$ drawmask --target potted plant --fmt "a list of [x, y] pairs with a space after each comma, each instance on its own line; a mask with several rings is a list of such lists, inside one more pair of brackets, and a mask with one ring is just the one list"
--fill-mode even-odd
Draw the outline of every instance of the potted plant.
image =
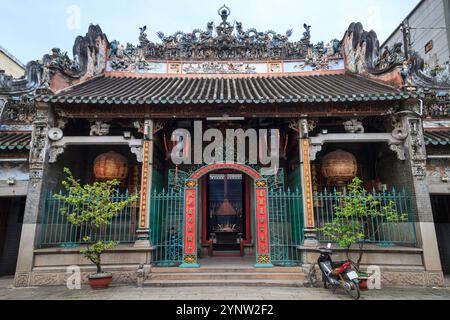
[[[333, 221], [326, 223], [321, 227], [315, 230], [332, 239], [331, 241], [336, 242], [341, 248], [345, 248], [345, 252], [348, 260], [352, 263], [360, 277], [360, 286], [366, 289], [369, 275], [360, 271], [360, 266], [364, 252], [365, 236], [365, 230], [372, 219], [383, 219], [389, 223], [396, 223], [406, 221], [407, 215], [396, 210], [396, 204], [392, 201], [388, 201], [384, 207], [378, 199], [373, 195], [367, 192], [362, 186], [362, 181], [357, 176], [347, 187], [347, 192], [343, 193], [337, 193], [340, 200], [333, 208]], [[349, 256], [350, 249], [354, 244], [358, 244], [358, 259], [355, 263]]]
[[[67, 175], [62, 184], [68, 195], [57, 194], [53, 196], [68, 205], [59, 210], [61, 214], [65, 215], [70, 223], [75, 226], [82, 226], [86, 228], [87, 234], [96, 234], [103, 227], [111, 223], [111, 219], [119, 215], [122, 210], [131, 203], [136, 200], [137, 196], [135, 195], [121, 201], [114, 201], [113, 197], [120, 183], [119, 179], [82, 185], [73, 176], [69, 169], [65, 167], [64, 172]], [[89, 284], [93, 289], [107, 288], [112, 281], [112, 274], [107, 272], [103, 272], [101, 262], [101, 257], [102, 253], [117, 246], [120, 243], [112, 241], [105, 242], [101, 239], [93, 243], [91, 237], [84, 237], [83, 241], [86, 245], [85, 249], [79, 250], [82, 255], [96, 266], [96, 273], [89, 275]]]

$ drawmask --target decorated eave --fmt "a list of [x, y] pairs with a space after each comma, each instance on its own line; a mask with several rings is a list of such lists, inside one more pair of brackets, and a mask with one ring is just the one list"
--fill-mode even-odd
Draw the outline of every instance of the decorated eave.
[[231, 10], [225, 6], [219, 9], [220, 23], [209, 22], [205, 29], [196, 29], [190, 32], [177, 32], [170, 36], [158, 31], [156, 41], [151, 40], [147, 34], [150, 28], [140, 27], [139, 43], [135, 45], [129, 43], [123, 44], [115, 40], [110, 43], [99, 26], [91, 25], [87, 34], [76, 39], [73, 50], [73, 59], [59, 49], [54, 49], [40, 61], [31, 62], [28, 66], [26, 79], [0, 81], [0, 92], [19, 92], [21, 88], [33, 93], [37, 101], [64, 104], [149, 104], [245, 104], [343, 102], [401, 101], [423, 97], [424, 87], [450, 88], [450, 80], [445, 74], [448, 70], [448, 65], [437, 73], [429, 71], [417, 54], [410, 51], [407, 60], [400, 43], [391, 48], [380, 49], [376, 33], [365, 31], [360, 23], [352, 23], [341, 41], [335, 39], [328, 42], [311, 43], [311, 26], [303, 23], [303, 35], [292, 41], [293, 30], [281, 34], [271, 30], [263, 32], [255, 29], [245, 29], [241, 22], [229, 23]]
[[5, 151], [29, 151], [31, 147], [31, 132], [0, 132], [0, 150]]
[[433, 130], [426, 130], [424, 135], [424, 139], [427, 146], [445, 146], [450, 145], [450, 128], [443, 128], [445, 129]]
[[172, 104], [249, 104], [298, 103], [343, 102], [357, 102], [402, 100], [410, 98], [412, 94], [400, 91], [388, 86], [361, 77], [345, 74], [333, 74], [331, 75], [299, 76], [236, 77], [215, 77], [211, 78], [203, 77], [158, 77], [154, 78], [136, 77], [118, 77], [102, 76], [71, 88], [56, 95], [42, 95], [37, 97], [37, 101], [72, 104]]

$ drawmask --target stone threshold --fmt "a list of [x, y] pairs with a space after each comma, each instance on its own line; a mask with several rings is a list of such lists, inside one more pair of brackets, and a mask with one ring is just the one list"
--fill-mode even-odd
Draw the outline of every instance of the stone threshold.
[[[138, 268], [138, 264], [118, 264], [116, 265], [112, 264], [102, 266], [102, 269], [107, 272], [122, 271], [131, 271], [136, 272]], [[34, 267], [31, 272], [42, 273], [67, 273], [67, 266], [53, 266], [49, 267]], [[81, 272], [90, 272], [92, 273], [96, 271], [96, 267], [93, 265], [81, 265], [80, 268]], [[143, 267], [146, 269], [150, 269], [151, 265], [147, 265]]]

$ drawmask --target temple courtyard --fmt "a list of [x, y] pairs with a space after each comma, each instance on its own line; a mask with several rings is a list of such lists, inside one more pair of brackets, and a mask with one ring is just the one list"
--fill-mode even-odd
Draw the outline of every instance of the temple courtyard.
[[[92, 290], [87, 286], [82, 286], [82, 290], [70, 290], [63, 286], [32, 288], [13, 288], [13, 278], [5, 277], [0, 279], [0, 300], [350, 300], [345, 294], [338, 292], [334, 294], [329, 290], [312, 288], [250, 287], [195, 287], [173, 288], [157, 288], [153, 287], [139, 288], [131, 286], [113, 286], [106, 290]], [[450, 300], [450, 279], [446, 278], [446, 288], [416, 288], [386, 287], [380, 290], [363, 291], [360, 300]]]

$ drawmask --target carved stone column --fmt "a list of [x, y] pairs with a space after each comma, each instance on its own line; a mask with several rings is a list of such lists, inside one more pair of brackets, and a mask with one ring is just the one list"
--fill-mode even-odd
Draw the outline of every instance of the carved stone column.
[[143, 132], [144, 130], [143, 149], [142, 154], [143, 158], [142, 165], [141, 190], [140, 208], [139, 227], [137, 231], [138, 239], [135, 243], [134, 247], [145, 248], [151, 248], [150, 235], [150, 212], [152, 184], [153, 158], [153, 146], [154, 124], [153, 120], [146, 120], [144, 124]]
[[48, 168], [48, 164], [47, 157], [50, 145], [47, 133], [49, 128], [53, 122], [53, 116], [50, 105], [45, 103], [36, 103], [36, 116], [33, 123], [33, 128], [30, 155], [30, 177], [23, 223], [14, 284], [17, 287], [25, 287], [31, 285], [31, 273], [33, 266], [36, 234], [38, 231], [38, 218], [42, 202], [43, 190], [43, 185], [45, 181], [45, 174]]
[[425, 284], [431, 286], [443, 285], [444, 281], [434, 224], [431, 202], [428, 187], [426, 181], [426, 153], [422, 121], [418, 115], [412, 112], [404, 112], [402, 118], [404, 128], [407, 128], [408, 136], [405, 141], [405, 145], [407, 149], [406, 162], [406, 168], [410, 169], [412, 180], [411, 184], [412, 190], [413, 205], [416, 215], [416, 231], [419, 243], [423, 250], [423, 261], [426, 272], [425, 277]]
[[301, 179], [303, 198], [304, 226], [304, 235], [305, 237], [304, 246], [316, 246], [317, 244], [315, 228], [314, 213], [313, 201], [312, 184], [311, 169], [309, 151], [310, 153], [309, 140], [309, 132], [313, 130], [314, 124], [306, 119], [302, 119], [298, 121], [299, 137], [299, 152]]

